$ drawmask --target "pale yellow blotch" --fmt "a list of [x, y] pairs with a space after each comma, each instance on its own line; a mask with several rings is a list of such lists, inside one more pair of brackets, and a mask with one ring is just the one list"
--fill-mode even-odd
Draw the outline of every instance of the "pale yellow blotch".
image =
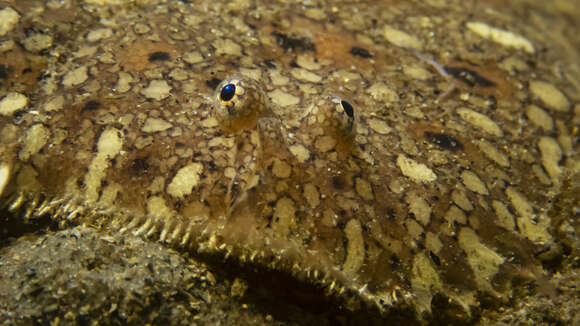
[[360, 268], [364, 262], [365, 252], [363, 235], [362, 234], [362, 227], [359, 221], [355, 219], [352, 219], [348, 221], [344, 230], [348, 242], [347, 245], [347, 256], [345, 261], [343, 265], [343, 270], [346, 275], [351, 275], [357, 272]]
[[118, 195], [122, 190], [122, 186], [120, 184], [116, 183], [112, 183], [108, 185], [102, 190], [102, 194], [99, 200], [99, 204], [103, 206], [104, 207], [112, 207]]
[[485, 132], [498, 137], [502, 137], [503, 133], [500, 127], [495, 122], [485, 115], [466, 108], [458, 108], [456, 112], [460, 117], [468, 123], [475, 127], [480, 129]]
[[320, 195], [318, 190], [316, 186], [310, 183], [304, 186], [304, 190], [303, 194], [307, 202], [309, 203], [310, 207], [314, 208], [318, 206], [320, 203]]
[[404, 155], [400, 154], [397, 158], [397, 166], [401, 169], [402, 174], [410, 178], [416, 182], [431, 182], [436, 180], [437, 178], [436, 174], [429, 168], [425, 165], [417, 162], [409, 158]]
[[62, 81], [62, 84], [66, 87], [70, 87], [78, 85], [86, 81], [88, 77], [88, 70], [86, 66], [83, 66], [78, 68], [71, 71], [65, 75]]
[[32, 155], [36, 154], [44, 147], [48, 140], [50, 136], [50, 130], [49, 130], [41, 124], [35, 124], [27, 130], [22, 149], [19, 153], [19, 160], [25, 161], [29, 159]]
[[308, 149], [302, 145], [298, 144], [297, 145], [293, 145], [289, 147], [290, 152], [295, 156], [299, 163], [304, 163], [310, 157], [310, 153]]
[[200, 181], [200, 176], [203, 172], [203, 165], [200, 163], [190, 163], [178, 171], [175, 176], [167, 187], [167, 193], [172, 196], [178, 198], [182, 198], [192, 193], [194, 187], [198, 185]]
[[276, 160], [273, 165], [272, 170], [273, 175], [279, 178], [288, 178], [291, 174], [292, 170], [291, 166], [284, 161], [280, 160]]
[[382, 134], [386, 134], [391, 133], [392, 129], [385, 121], [377, 119], [369, 119], [368, 122], [370, 128], [376, 132]]
[[482, 140], [477, 142], [477, 145], [482, 153], [489, 159], [499, 165], [503, 167], [509, 167], [510, 163], [508, 156], [504, 153], [503, 153], [490, 143], [484, 140]]
[[113, 30], [109, 28], [101, 28], [99, 29], [92, 30], [87, 34], [87, 38], [86, 36], [88, 42], [94, 42], [111, 37], [113, 34]]
[[317, 83], [321, 81], [322, 77], [314, 73], [304, 69], [295, 68], [291, 70], [291, 75], [295, 78], [299, 80], [300, 80], [313, 83]]
[[166, 200], [159, 196], [153, 196], [148, 199], [147, 204], [147, 209], [148, 215], [155, 218], [166, 219], [170, 217], [175, 215], [175, 213], [172, 209], [168, 207], [165, 201]]
[[496, 275], [499, 270], [499, 266], [504, 263], [505, 258], [500, 255], [480, 242], [479, 238], [475, 232], [470, 228], [464, 227], [459, 232], [458, 240], [460, 245], [467, 255], [467, 260], [473, 271], [476, 281], [480, 286], [489, 290], [493, 291], [493, 287], [491, 283], [492, 278]]
[[541, 154], [542, 164], [553, 182], [557, 182], [559, 178], [562, 173], [562, 169], [558, 163], [562, 157], [563, 153], [558, 143], [554, 138], [548, 137], [541, 137], [538, 143], [538, 148]]
[[147, 133], [151, 133], [163, 131], [168, 129], [172, 127], [172, 124], [162, 119], [156, 118], [148, 118], [145, 122], [141, 130]]
[[546, 131], [551, 131], [553, 128], [553, 119], [546, 111], [535, 105], [529, 105], [526, 109], [526, 115], [531, 122], [540, 127]]
[[443, 248], [443, 245], [437, 234], [436, 234], [432, 232], [427, 232], [426, 237], [425, 243], [425, 247], [431, 251], [436, 254]]
[[470, 211], [474, 209], [473, 205], [467, 196], [464, 190], [456, 189], [452, 191], [451, 198], [454, 203], [462, 209], [466, 211]]
[[510, 200], [517, 214], [517, 226], [522, 234], [532, 241], [538, 244], [543, 244], [548, 241], [550, 241], [552, 238], [548, 231], [550, 225], [548, 217], [541, 215], [535, 215], [533, 208], [525, 196], [512, 187], [508, 187], [505, 192], [507, 196]]
[[357, 194], [363, 198], [364, 200], [368, 200], [369, 201], [374, 199], [374, 197], [371, 184], [367, 181], [363, 179], [359, 178], [356, 178], [355, 182], [355, 187]]
[[414, 214], [415, 218], [424, 226], [428, 224], [430, 220], [431, 212], [431, 206], [423, 198], [419, 196], [414, 192], [409, 192], [406, 197], [406, 201], [409, 207], [409, 211]]
[[462, 172], [461, 176], [463, 183], [467, 188], [468, 189], [476, 193], [483, 195], [488, 195], [489, 193], [486, 186], [483, 182], [474, 172], [466, 170]]
[[214, 41], [213, 45], [216, 50], [216, 55], [224, 55], [241, 56], [242, 54], [242, 48], [240, 45], [229, 39], [216, 39], [218, 40]]
[[299, 54], [296, 59], [296, 61], [297, 65], [303, 68], [311, 70], [316, 70], [320, 69], [321, 65], [318, 60], [315, 60], [313, 56], [304, 54]]
[[518, 49], [522, 49], [529, 53], [534, 53], [535, 51], [533, 46], [531, 42], [527, 39], [522, 36], [509, 31], [493, 27], [481, 22], [468, 22], [466, 25], [468, 29], [469, 29], [484, 38], [500, 44], [506, 46]]
[[61, 110], [64, 106], [65, 102], [65, 100], [64, 96], [60, 95], [52, 99], [44, 105], [44, 109], [49, 112]]
[[331, 150], [335, 147], [336, 143], [336, 139], [334, 137], [328, 136], [322, 136], [316, 139], [315, 146], [320, 152], [327, 152]]
[[20, 16], [17, 11], [16, 11], [10, 7], [4, 7], [0, 12], [0, 36], [4, 36], [9, 32], [13, 30], [14, 26], [19, 22]]
[[376, 83], [369, 87], [366, 92], [372, 96], [374, 100], [384, 103], [392, 103], [398, 101], [399, 97], [396, 92], [383, 83]]
[[424, 253], [420, 253], [414, 256], [411, 283], [415, 297], [416, 304], [420, 312], [426, 311], [431, 312], [431, 302], [433, 295], [441, 291], [442, 287], [442, 283], [436, 271], [433, 267], [430, 261]]
[[534, 96], [538, 97], [548, 108], [556, 111], [565, 112], [569, 111], [570, 107], [570, 103], [564, 94], [553, 85], [549, 83], [541, 81], [531, 81], [530, 84], [530, 90]]
[[165, 80], [152, 80], [147, 88], [142, 89], [140, 92], [145, 96], [150, 99], [161, 100], [169, 96], [172, 88]]
[[498, 219], [496, 224], [510, 231], [515, 230], [515, 223], [514, 216], [510, 212], [506, 205], [499, 201], [495, 200], [492, 202], [492, 206], [495, 212]]
[[10, 165], [6, 163], [0, 163], [0, 196], [1, 196], [3, 192], [5, 187], [10, 179]]
[[383, 30], [383, 35], [387, 41], [397, 46], [406, 48], [410, 48], [418, 50], [422, 49], [422, 42], [417, 38], [405, 32], [395, 29], [390, 26], [386, 25]]
[[88, 202], [93, 202], [97, 201], [99, 197], [98, 190], [100, 189], [102, 181], [106, 174], [106, 170], [111, 166], [110, 160], [114, 158], [121, 150], [123, 143], [123, 141], [118, 130], [114, 128], [107, 128], [100, 136], [97, 146], [97, 153], [90, 164], [84, 181], [86, 189], [85, 190], [85, 197]]
[[272, 225], [272, 227], [276, 232], [279, 236], [283, 237], [288, 235], [296, 223], [295, 218], [295, 205], [293, 200], [287, 197], [283, 197], [277, 201], [274, 211], [274, 222]]
[[404, 223], [405, 226], [409, 235], [412, 240], [417, 240], [424, 231], [424, 228], [416, 221], [412, 219], [406, 219]]
[[300, 98], [297, 97], [288, 93], [286, 93], [279, 89], [275, 89], [275, 90], [269, 93], [268, 94], [268, 95], [273, 102], [277, 105], [283, 107], [296, 105], [300, 102]]
[[13, 113], [26, 107], [28, 103], [28, 98], [24, 95], [20, 93], [15, 92], [11, 92], [4, 97], [0, 101], [0, 114], [7, 116], [12, 115]]

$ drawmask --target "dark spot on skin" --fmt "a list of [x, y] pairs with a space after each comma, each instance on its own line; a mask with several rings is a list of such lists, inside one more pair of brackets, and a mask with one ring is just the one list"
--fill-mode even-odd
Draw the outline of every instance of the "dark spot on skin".
[[345, 101], [341, 101], [341, 103], [342, 107], [345, 112], [350, 118], [354, 118], [354, 111], [353, 107], [349, 103]]
[[214, 89], [220, 84], [222, 80], [218, 79], [214, 77], [215, 78], [209, 79], [211, 80], [206, 80], [206, 84], [209, 88]]
[[270, 69], [275, 69], [276, 67], [275, 63], [274, 65], [274, 60], [270, 59], [264, 61], [264, 66], [265, 66]]
[[31, 71], [33, 70], [29, 67], [26, 68], [22, 70], [22, 74], [25, 74], [33, 72]]
[[490, 109], [495, 110], [497, 107], [497, 100], [494, 95], [490, 95], [487, 100], [487, 103]]
[[438, 266], [440, 266], [441, 265], [440, 258], [435, 254], [431, 251], [429, 251], [430, 258], [431, 258], [434, 263]]
[[137, 158], [132, 161], [131, 166], [132, 171], [136, 173], [137, 174], [143, 174], [148, 172], [149, 166], [146, 159], [144, 158]]
[[424, 134], [424, 136], [428, 141], [437, 145], [443, 149], [450, 150], [450, 151], [463, 150], [463, 146], [461, 142], [454, 137], [450, 135], [441, 133], [437, 133], [426, 131]]
[[354, 56], [358, 56], [366, 59], [373, 58], [369, 51], [363, 48], [357, 47], [352, 47], [350, 51], [348, 52]]
[[93, 100], [89, 101], [84, 105], [84, 106], [81, 111], [81, 113], [85, 111], [93, 111], [97, 109], [101, 106], [100, 102]]
[[5, 65], [0, 65], [0, 80], [6, 79], [8, 77], [9, 67], [8, 67]]
[[290, 51], [301, 52], [312, 51], [316, 50], [314, 43], [310, 39], [306, 37], [299, 37], [289, 36], [280, 32], [273, 32], [272, 34], [276, 39], [277, 43], [285, 52]]
[[207, 164], [209, 165], [209, 169], [212, 173], [213, 172], [217, 170], [217, 167], [213, 161], [211, 161]]
[[393, 271], [398, 269], [400, 265], [400, 259], [394, 254], [390, 257], [389, 261], [391, 268]]
[[338, 176], [336, 176], [332, 178], [332, 182], [333, 186], [337, 189], [344, 189], [345, 184], [344, 180], [340, 177]]
[[455, 78], [463, 82], [469, 86], [472, 87], [477, 85], [483, 87], [491, 87], [496, 85], [494, 82], [485, 78], [475, 71], [467, 68], [461, 67], [457, 67], [445, 66], [444, 68], [447, 73], [451, 75]]
[[167, 61], [171, 58], [169, 53], [168, 52], [158, 51], [149, 54], [149, 59], [148, 57], [149, 62], [163, 61]]

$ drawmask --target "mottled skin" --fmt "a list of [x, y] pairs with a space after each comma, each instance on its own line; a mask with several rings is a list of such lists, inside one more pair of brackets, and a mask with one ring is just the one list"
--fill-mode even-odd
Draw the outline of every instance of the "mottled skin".
[[[466, 309], [477, 304], [476, 293], [510, 296], [512, 279], [544, 279], [540, 252], [549, 259], [560, 252], [547, 211], [549, 200], [558, 193], [562, 178], [578, 168], [575, 142], [571, 151], [562, 150], [553, 136], [575, 135], [571, 109], [546, 111], [561, 125], [555, 130], [544, 131], [527, 121], [524, 112], [528, 104], [544, 105], [526, 89], [532, 78], [562, 85], [545, 67], [511, 74], [497, 67], [498, 58], [508, 57], [524, 64], [533, 54], [491, 43], [466, 30], [447, 39], [428, 36], [446, 19], [433, 19], [426, 30], [404, 21], [401, 12], [413, 10], [411, 4], [390, 10], [386, 4], [371, 8], [347, 3], [337, 9], [317, 3], [309, 7], [276, 4], [266, 8], [238, 2], [177, 4], [138, 8], [103, 10], [107, 26], [75, 27], [75, 38], [66, 43], [74, 53], [56, 48], [65, 56], [47, 63], [48, 78], [43, 79], [39, 92], [24, 92], [16, 85], [5, 90], [27, 93], [29, 106], [15, 114], [0, 116], [2, 167], [9, 170], [10, 181], [2, 193], [2, 201], [12, 211], [31, 219], [48, 213], [63, 223], [86, 223], [151, 237], [192, 251], [222, 255], [287, 272], [328, 289], [330, 294], [372, 302], [384, 309], [399, 302], [412, 305], [418, 312], [429, 311], [432, 296], [440, 292]], [[382, 36], [385, 24], [411, 34], [421, 41], [420, 50], [455, 67], [469, 67], [488, 82], [479, 84], [477, 78], [447, 80], [414, 53], [417, 49], [394, 46]], [[233, 100], [220, 99], [221, 88], [233, 81], [237, 86]], [[86, 33], [97, 28], [109, 28], [112, 32], [93, 38]], [[450, 83], [461, 88], [439, 99]], [[432, 14], [447, 18], [452, 14], [432, 8]], [[483, 56], [475, 44], [486, 44], [490, 49]], [[351, 104], [354, 112], [346, 112], [342, 100]], [[553, 160], [559, 149], [562, 159]]]

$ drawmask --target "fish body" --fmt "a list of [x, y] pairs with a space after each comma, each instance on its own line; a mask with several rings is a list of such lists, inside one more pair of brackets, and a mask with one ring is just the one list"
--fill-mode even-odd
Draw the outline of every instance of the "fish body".
[[[19, 42], [3, 58], [23, 56], [5, 64], [16, 66], [26, 60], [40, 62], [42, 79], [29, 85], [25, 79], [3, 84], [0, 108], [0, 194], [3, 207], [28, 220], [48, 215], [65, 226], [84, 222], [117, 232], [128, 232], [156, 239], [194, 253], [207, 253], [285, 272], [320, 287], [355, 310], [361, 300], [385, 311], [395, 305], [409, 305], [418, 313], [430, 312], [432, 298], [440, 293], [468, 311], [479, 304], [477, 296], [485, 293], [499, 299], [512, 294], [512, 282], [525, 276], [535, 280], [547, 277], [541, 263], [560, 255], [566, 238], [559, 230], [566, 223], [576, 230], [576, 222], [552, 216], [550, 202], [563, 194], [578, 172], [577, 114], [567, 81], [558, 79], [546, 66], [530, 67], [527, 62], [536, 55], [533, 42], [519, 36], [512, 42], [487, 36], [494, 29], [485, 23], [467, 24], [465, 30], [445, 40], [430, 35], [451, 13], [433, 6], [433, 17], [404, 18], [403, 12], [413, 12], [409, 4], [390, 9], [385, 4], [345, 3], [340, 7], [286, 3], [264, 5], [241, 1], [203, 1], [193, 4], [179, 2], [155, 5], [95, 6], [87, 3], [82, 11], [61, 7], [68, 29], [60, 30], [53, 24], [25, 35], [26, 16], [6, 34]], [[437, 98], [452, 83], [458, 89], [441, 98]], [[437, 73], [431, 64], [448, 60]], [[485, 53], [476, 50], [481, 43], [487, 46]]]

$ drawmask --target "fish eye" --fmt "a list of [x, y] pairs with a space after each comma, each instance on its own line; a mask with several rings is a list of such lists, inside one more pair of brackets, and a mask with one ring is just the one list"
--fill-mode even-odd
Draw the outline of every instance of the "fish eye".
[[350, 118], [354, 118], [354, 110], [351, 104], [343, 100], [341, 100], [340, 103], [344, 111]]
[[221, 100], [226, 102], [231, 100], [234, 97], [236, 89], [235, 85], [230, 83], [231, 84], [227, 84], [224, 86], [223, 87], [220, 92], [220, 98]]
[[263, 92], [263, 86], [256, 80], [238, 76], [235, 76], [224, 80], [216, 87], [214, 99], [214, 112], [224, 131], [230, 133], [234, 133], [243, 130], [255, 128], [257, 121], [262, 114], [266, 106], [265, 96]]

